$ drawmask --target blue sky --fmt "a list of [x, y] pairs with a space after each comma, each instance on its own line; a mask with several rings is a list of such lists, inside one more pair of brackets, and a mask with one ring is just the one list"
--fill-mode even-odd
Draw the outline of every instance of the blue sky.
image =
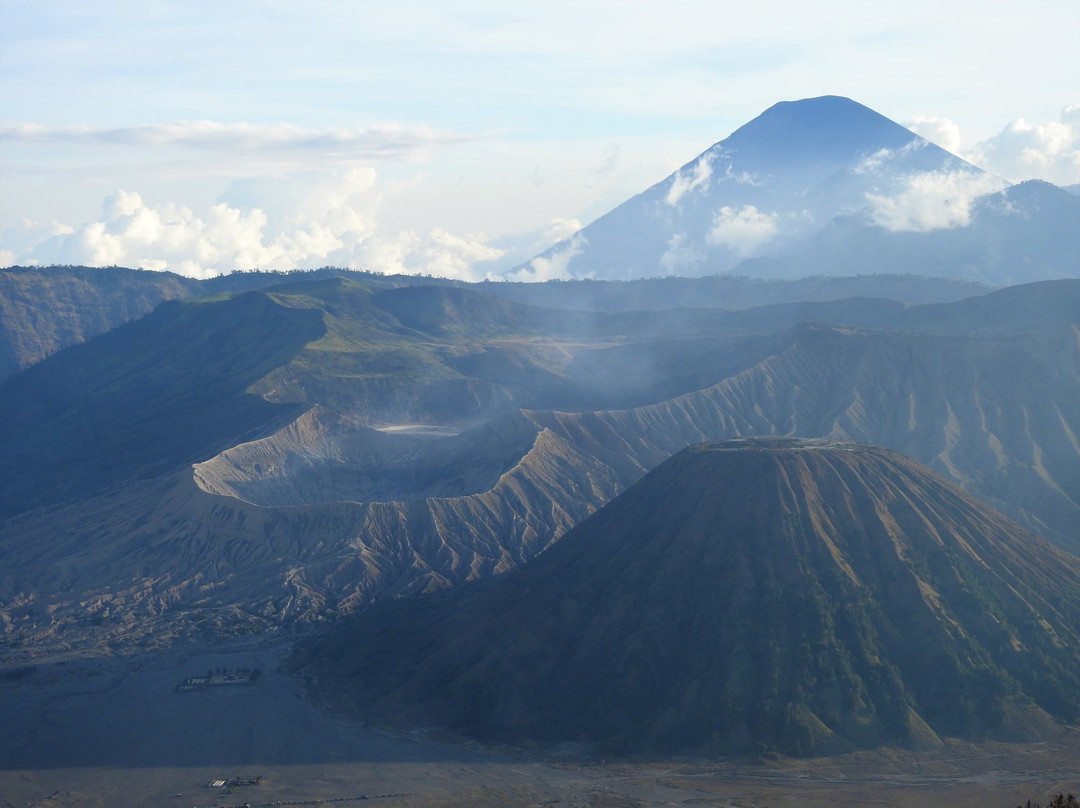
[[1063, 184], [1080, 183], [1080, 6], [1075, 0], [1033, 0], [1025, 5], [995, 0], [914, 0], [881, 8], [845, 0], [819, 3], [615, 2], [308, 2], [64, 2], [3, 0], [0, 9], [0, 263], [122, 264], [202, 276], [239, 269], [337, 265], [475, 278], [513, 266], [660, 179], [776, 102], [827, 94], [847, 95], [1012, 181], [1037, 177]]

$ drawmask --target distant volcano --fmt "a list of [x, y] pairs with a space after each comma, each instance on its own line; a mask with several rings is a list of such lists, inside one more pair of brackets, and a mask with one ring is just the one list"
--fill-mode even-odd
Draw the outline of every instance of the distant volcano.
[[842, 168], [869, 168], [867, 161], [886, 159], [882, 151], [898, 152], [905, 149], [911, 157], [904, 158], [904, 167], [928, 169], [940, 167], [944, 163], [963, 164], [959, 159], [875, 111], [850, 99], [837, 96], [824, 97], [777, 103], [704, 153], [724, 160], [723, 166], [766, 175], [781, 167], [802, 174], [830, 174]]
[[616, 752], [740, 753], [769, 749], [802, 755], [889, 744], [917, 747], [938, 744], [941, 738], [1038, 738], [1057, 719], [1076, 720], [1080, 707], [1080, 560], [1055, 549], [901, 454], [865, 445], [790, 439], [749, 439], [705, 445], [679, 452], [524, 568], [492, 581], [428, 599], [394, 603], [344, 625], [305, 654], [327, 692], [375, 721], [452, 727], [484, 739], [588, 742]]
[[[1021, 205], [1001, 194], [1010, 184], [972, 165], [870, 109], [847, 98], [826, 96], [774, 105], [656, 185], [630, 199], [522, 267], [523, 271], [583, 278], [627, 279], [668, 275], [697, 276], [734, 271], [756, 277], [791, 277], [901, 272], [980, 280], [1000, 285], [1075, 276], [1076, 228], [1080, 223], [1080, 201], [1051, 186], [1037, 205]], [[1007, 240], [994, 235], [1007, 230]]]

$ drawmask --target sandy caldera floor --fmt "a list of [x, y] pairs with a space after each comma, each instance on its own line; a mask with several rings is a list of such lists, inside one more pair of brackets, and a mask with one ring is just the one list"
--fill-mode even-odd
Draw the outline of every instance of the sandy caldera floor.
[[[329, 714], [306, 698], [299, 683], [277, 671], [281, 647], [248, 642], [209, 650], [177, 652], [137, 660], [83, 659], [37, 665], [33, 673], [0, 681], [0, 806], [52, 808], [63, 806], [240, 806], [320, 804], [350, 806], [547, 806], [603, 808], [634, 806], [852, 806], [924, 806], [947, 803], [952, 808], [1012, 808], [1029, 800], [1045, 803], [1058, 791], [1080, 793], [1080, 729], [1046, 745], [950, 744], [932, 755], [885, 751], [814, 760], [732, 761], [676, 760], [627, 763], [573, 760], [572, 755], [439, 742], [429, 733], [387, 733]], [[201, 692], [178, 693], [174, 687], [186, 676], [242, 667], [259, 669], [263, 674], [254, 686], [225, 686]], [[262, 783], [230, 789], [208, 787], [209, 782], [261, 776]]]

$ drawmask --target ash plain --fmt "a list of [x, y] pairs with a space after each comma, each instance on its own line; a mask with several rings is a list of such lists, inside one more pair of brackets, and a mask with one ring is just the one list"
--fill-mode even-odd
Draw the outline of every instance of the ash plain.
[[[1058, 791], [1080, 791], [1080, 728], [1063, 728], [1060, 737], [1034, 745], [949, 743], [939, 751], [918, 753], [886, 749], [827, 758], [603, 760], [576, 749], [485, 747], [431, 728], [390, 733], [332, 713], [314, 697], [310, 683], [284, 673], [280, 665], [289, 641], [280, 638], [237, 641], [209, 648], [188, 647], [128, 658], [79, 656], [8, 664], [0, 669], [0, 807], [67, 808], [77, 806], [219, 806], [313, 804], [392, 806], [556, 806], [590, 808], [687, 805], [733, 808], [796, 806], [922, 806], [947, 800], [951, 806], [1015, 806], [1029, 800], [1046, 802]], [[175, 687], [186, 676], [244, 667], [261, 670], [257, 684], [181, 693]], [[259, 785], [212, 789], [209, 782], [262, 777]]]

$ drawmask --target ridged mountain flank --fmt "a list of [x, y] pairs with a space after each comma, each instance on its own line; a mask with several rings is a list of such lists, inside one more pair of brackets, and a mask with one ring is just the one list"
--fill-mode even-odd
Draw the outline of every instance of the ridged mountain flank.
[[1050, 546], [905, 456], [881, 448], [831, 441], [758, 438], [707, 444], [678, 453], [526, 566], [490, 582], [424, 599], [392, 604], [354, 619], [301, 655], [330, 695], [374, 721], [447, 726], [490, 740], [588, 743], [618, 753], [741, 753], [771, 749], [802, 755], [879, 745], [934, 746], [942, 737], [1027, 739], [1044, 736], [1056, 720], [1076, 720], [1080, 706], [1080, 560]]

